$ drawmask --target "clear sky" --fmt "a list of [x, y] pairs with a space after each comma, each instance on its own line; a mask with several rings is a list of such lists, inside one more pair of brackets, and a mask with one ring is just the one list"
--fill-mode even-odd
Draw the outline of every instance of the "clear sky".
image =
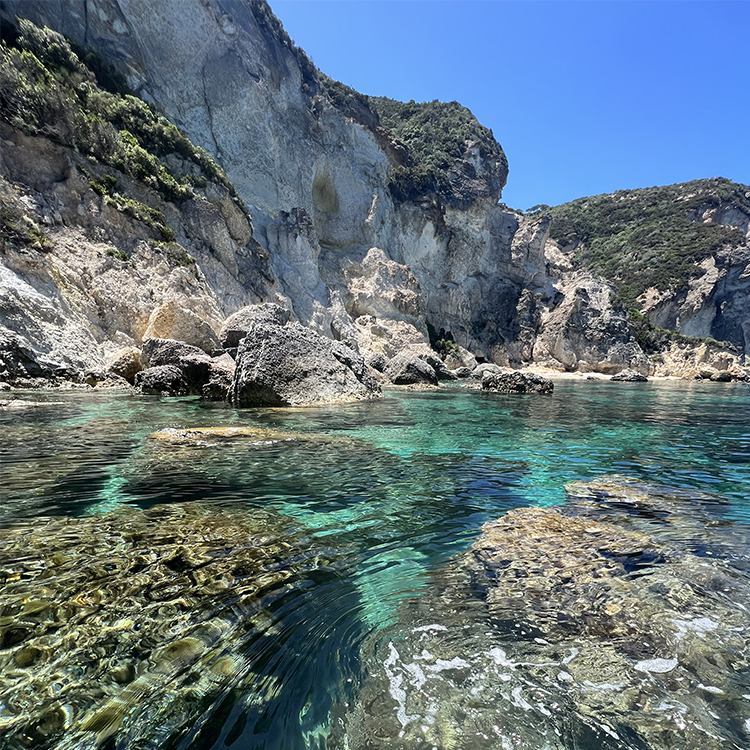
[[586, 195], [719, 176], [750, 185], [750, 2], [708, 0], [704, 2], [584, 2], [517, 0], [268, 0], [292, 38], [324, 72], [364, 93], [404, 100], [456, 100], [469, 107], [484, 125], [491, 128], [507, 155], [511, 171], [502, 201], [522, 210], [542, 202], [553, 205]]

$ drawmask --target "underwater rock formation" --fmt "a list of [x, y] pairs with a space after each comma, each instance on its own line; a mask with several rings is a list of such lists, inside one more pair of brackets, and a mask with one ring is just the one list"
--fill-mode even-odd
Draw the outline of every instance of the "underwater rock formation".
[[111, 737], [118, 747], [156, 747], [181, 735], [185, 728], [209, 715], [213, 702], [240, 686], [253, 667], [242, 654], [248, 641], [259, 636], [270, 626], [268, 607], [295, 589], [311, 571], [326, 568], [331, 561], [321, 549], [295, 538], [292, 522], [274, 513], [253, 509], [173, 504], [143, 510], [127, 509], [85, 518], [37, 519], [0, 530], [0, 740], [5, 748], [94, 749]]
[[713, 496], [691, 497], [690, 514], [683, 512], [686, 492], [619, 477], [607, 477], [590, 483], [580, 482], [570, 487], [569, 504], [560, 508], [522, 508], [486, 524], [472, 548], [435, 576], [434, 588], [406, 606], [401, 619], [412, 626], [405, 635], [382, 638], [369, 655], [370, 669], [355, 705], [343, 711], [336, 747], [363, 748], [547, 748], [594, 747], [611, 750], [670, 750], [681, 747], [723, 750], [748, 746], [750, 650], [747, 616], [750, 600], [748, 532], [721, 519], [726, 506]]

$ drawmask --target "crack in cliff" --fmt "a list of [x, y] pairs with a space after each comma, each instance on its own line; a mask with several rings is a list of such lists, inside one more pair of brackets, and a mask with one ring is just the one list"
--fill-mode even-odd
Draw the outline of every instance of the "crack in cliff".
[[89, 15], [88, 0], [83, 0], [84, 27], [83, 44], [84, 47], [88, 47], [89, 41]]
[[208, 130], [214, 145], [214, 155], [216, 159], [220, 159], [220, 152], [214, 132], [214, 125], [213, 114], [207, 93], [206, 80], [206, 66], [204, 65], [201, 69], [201, 78], [203, 93], [204, 104], [208, 118]]

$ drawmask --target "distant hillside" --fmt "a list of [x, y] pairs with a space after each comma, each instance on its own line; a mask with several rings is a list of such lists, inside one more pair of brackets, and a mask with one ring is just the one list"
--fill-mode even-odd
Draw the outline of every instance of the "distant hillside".
[[[703, 274], [700, 264], [724, 248], [744, 243], [750, 209], [750, 188], [720, 177], [661, 187], [621, 191], [612, 194], [583, 198], [552, 208], [541, 209], [552, 219], [550, 235], [568, 256], [576, 268], [586, 268], [601, 274], [615, 285], [620, 300], [631, 308], [639, 306], [636, 300], [650, 287], [662, 292], [677, 292], [685, 288], [690, 280]], [[744, 221], [743, 230], [737, 227]]]

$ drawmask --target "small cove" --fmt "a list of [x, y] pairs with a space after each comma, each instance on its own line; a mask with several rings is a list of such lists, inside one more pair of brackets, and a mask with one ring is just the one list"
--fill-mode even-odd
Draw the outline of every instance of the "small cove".
[[[426, 392], [388, 391], [383, 401], [325, 408], [235, 410], [190, 399], [150, 399], [118, 394], [48, 392], [18, 395], [50, 404], [0, 412], [0, 523], [5, 530], [29, 525], [41, 539], [49, 518], [76, 518], [81, 536], [94, 535], [98, 520], [113, 512], [144, 512], [167, 505], [178, 508], [207, 507], [217, 514], [273, 515], [276, 535], [290, 545], [292, 574], [284, 578], [275, 546], [266, 566], [273, 574], [267, 589], [244, 600], [213, 592], [206, 601], [212, 612], [200, 622], [202, 643], [209, 642], [205, 622], [223, 621], [228, 642], [217, 635], [210, 648], [239, 665], [228, 677], [186, 696], [193, 678], [172, 659], [171, 687], [156, 680], [140, 698], [143, 717], [123, 721], [142, 728], [141, 737], [112, 734], [98, 738], [104, 747], [288, 749], [344, 746], [339, 727], [350, 720], [368, 674], [388, 667], [397, 673], [386, 646], [413, 627], [420, 600], [428, 604], [450, 559], [470, 548], [483, 524], [516, 508], [564, 506], [566, 483], [617, 474], [682, 489], [688, 516], [692, 493], [712, 493], [722, 501], [710, 507], [713, 521], [743, 531], [750, 521], [750, 388], [741, 384], [658, 382], [639, 384], [561, 380], [550, 397], [502, 396], [455, 388]], [[163, 429], [252, 425], [302, 437], [292, 440], [202, 440], [196, 445], [171, 444], [148, 436]], [[25, 747], [10, 694], [25, 680], [18, 664], [4, 678], [0, 725], [9, 748]], [[36, 727], [32, 747], [96, 747], [92, 732], [87, 745], [71, 744], [74, 733]], [[722, 549], [731, 568], [746, 577], [748, 552], [734, 535]], [[468, 601], [462, 614], [468, 634], [480, 636], [485, 623]], [[546, 738], [521, 732], [515, 746], [543, 750]], [[565, 748], [600, 747], [580, 733], [560, 741]], [[727, 737], [741, 737], [750, 706], [727, 731]], [[679, 542], [698, 555], [696, 539], [686, 532]], [[657, 556], [633, 557], [632, 566], [652, 565]], [[619, 747], [643, 748], [642, 740], [627, 737]], [[392, 740], [373, 741], [361, 747], [394, 747]], [[198, 628], [184, 612], [173, 622]], [[65, 688], [59, 697], [49, 697], [50, 704], [65, 706]], [[521, 693], [513, 709], [523, 716]], [[167, 674], [157, 661], [152, 674]]]

